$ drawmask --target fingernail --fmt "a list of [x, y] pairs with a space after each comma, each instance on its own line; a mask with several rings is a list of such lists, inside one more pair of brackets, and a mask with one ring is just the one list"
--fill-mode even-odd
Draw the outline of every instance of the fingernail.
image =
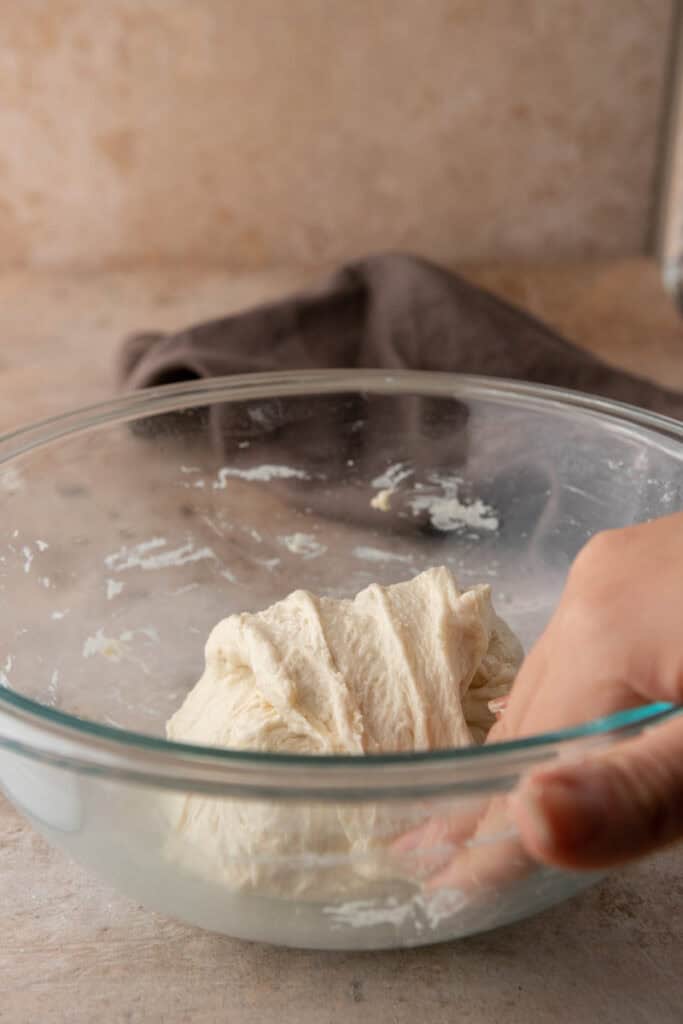
[[558, 774], [538, 778], [526, 785], [514, 801], [521, 817], [526, 818], [526, 828], [532, 835], [539, 847], [550, 852], [554, 850], [576, 850], [593, 845], [603, 829], [608, 811], [603, 790], [597, 779], [578, 779], [571, 774]]
[[553, 845], [553, 836], [542, 806], [542, 793], [537, 784], [531, 783], [523, 787], [521, 791], [513, 795], [512, 802], [513, 814], [523, 832], [531, 833], [536, 844], [544, 849], [550, 849]]

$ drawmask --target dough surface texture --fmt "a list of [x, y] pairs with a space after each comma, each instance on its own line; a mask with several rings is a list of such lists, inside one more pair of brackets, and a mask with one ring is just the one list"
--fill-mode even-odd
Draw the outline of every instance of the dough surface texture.
[[[295, 592], [262, 612], [231, 615], [214, 627], [206, 645], [204, 674], [166, 726], [169, 739], [229, 748], [302, 754], [370, 754], [466, 746], [483, 741], [494, 719], [487, 703], [508, 693], [523, 655], [519, 641], [492, 608], [490, 588], [484, 584], [461, 592], [448, 569], [438, 566], [408, 581], [385, 587], [373, 584], [348, 601]], [[319, 889], [349, 891], [350, 879], [387, 874], [385, 846], [405, 825], [405, 807], [373, 804], [313, 806], [178, 795], [167, 799], [174, 832], [194, 870], [230, 885], [303, 895]]]

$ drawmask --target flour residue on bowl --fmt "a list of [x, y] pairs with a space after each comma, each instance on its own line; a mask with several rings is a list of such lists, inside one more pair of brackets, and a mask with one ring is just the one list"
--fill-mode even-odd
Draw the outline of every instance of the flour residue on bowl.
[[216, 560], [215, 552], [209, 547], [196, 548], [192, 539], [188, 538], [185, 544], [173, 549], [168, 550], [168, 541], [161, 537], [156, 537], [133, 546], [124, 546], [104, 558], [105, 566], [115, 572], [121, 572], [136, 568], [144, 570], [156, 570], [177, 567], [207, 559]]
[[[13, 544], [8, 545], [10, 551], [21, 556], [23, 567], [23, 571], [27, 574], [31, 572], [37, 554], [41, 554], [49, 549], [49, 544], [45, 541], [41, 539], [36, 539], [33, 543], [35, 548], [28, 544], [23, 544], [19, 552]], [[17, 539], [20, 531], [15, 529], [12, 535], [13, 539]], [[44, 582], [48, 577], [40, 577], [40, 583], [44, 586], [50, 586]]]
[[327, 547], [316, 539], [314, 535], [301, 532], [295, 532], [295, 533], [279, 537], [280, 542], [292, 553], [300, 556], [305, 559], [311, 559], [326, 553]]
[[202, 522], [204, 522], [215, 535], [221, 538], [225, 537], [225, 532], [221, 524], [218, 523], [208, 515], [201, 515], [200, 518]]
[[414, 515], [418, 515], [423, 511], [427, 511], [432, 525], [438, 530], [447, 532], [469, 528], [494, 532], [499, 528], [499, 520], [494, 510], [479, 498], [468, 504], [462, 502], [457, 496], [435, 496], [421, 495], [411, 500], [410, 505]]
[[50, 706], [57, 706], [59, 702], [59, 681], [60, 677], [59, 670], [54, 669], [51, 675], [49, 683], [47, 687], [47, 695], [45, 703], [46, 703]]
[[13, 667], [13, 657], [10, 653], [6, 658], [6, 659], [0, 671], [0, 685], [7, 687], [9, 687], [9, 674]]
[[369, 503], [372, 508], [385, 512], [390, 510], [392, 498], [403, 481], [413, 475], [414, 471], [407, 463], [397, 462], [389, 466], [385, 471], [374, 478], [371, 482], [372, 486], [379, 489]]
[[414, 469], [404, 462], [398, 462], [391, 465], [381, 474], [375, 477], [372, 481], [372, 486], [379, 488], [396, 489], [401, 482], [409, 477], [414, 473]]
[[110, 578], [106, 580], [106, 596], [109, 601], [120, 594], [124, 588], [124, 583]]
[[281, 559], [277, 557], [269, 558], [262, 559], [256, 558], [252, 559], [254, 563], [261, 566], [271, 572], [281, 564]]
[[269, 482], [275, 479], [309, 479], [309, 474], [301, 469], [283, 464], [264, 464], [243, 469], [232, 467], [223, 467], [219, 470], [215, 480], [212, 485], [214, 490], [225, 489], [229, 478], [236, 478], [251, 482]]
[[10, 494], [14, 494], [23, 490], [25, 486], [24, 478], [18, 468], [10, 465], [3, 469], [0, 473], [0, 489]]
[[499, 518], [495, 509], [480, 498], [464, 499], [461, 494], [465, 482], [461, 477], [435, 473], [429, 474], [425, 482], [412, 482], [407, 486], [403, 486], [416, 472], [406, 462], [398, 462], [391, 465], [382, 473], [372, 480], [372, 486], [380, 488], [370, 500], [370, 507], [386, 513], [392, 509], [394, 498], [400, 493], [403, 498], [403, 507], [409, 508], [413, 516], [419, 516], [426, 512], [433, 527], [442, 532], [458, 531], [468, 528], [472, 530], [495, 532], [499, 527]]
[[124, 649], [121, 642], [117, 638], [106, 636], [102, 628], [99, 628], [96, 633], [86, 638], [83, 646], [82, 653], [83, 658], [89, 658], [99, 654], [113, 661], [117, 662], [121, 661], [124, 655]]
[[147, 675], [149, 671], [146, 664], [134, 651], [133, 644], [140, 639], [148, 646], [152, 644], [157, 645], [161, 642], [157, 630], [150, 625], [122, 631], [118, 636], [107, 636], [101, 627], [93, 634], [87, 637], [82, 648], [82, 657], [86, 659], [99, 655], [114, 663], [119, 663], [125, 660], [137, 664]]
[[391, 488], [386, 488], [377, 492], [371, 500], [370, 503], [371, 507], [380, 511], [389, 511], [391, 507], [391, 500], [395, 492], [395, 490]]
[[415, 893], [408, 899], [402, 902], [394, 897], [382, 900], [354, 900], [323, 907], [323, 912], [330, 920], [333, 927], [350, 927], [356, 929], [370, 928], [385, 925], [400, 927], [412, 922], [416, 932], [422, 932], [425, 926], [434, 929], [460, 911], [467, 904], [467, 898], [462, 891], [453, 889], [445, 889], [427, 893]]
[[[447, 532], [461, 530], [465, 528], [495, 532], [499, 527], [499, 519], [496, 510], [478, 497], [467, 501], [462, 499], [460, 493], [464, 482], [461, 477], [430, 474], [428, 485], [420, 485], [415, 489], [420, 492], [408, 502], [414, 516], [426, 511], [432, 526], [441, 531]], [[435, 487], [439, 488], [439, 493], [430, 493]]]
[[412, 900], [402, 903], [395, 899], [390, 899], [383, 902], [367, 900], [355, 900], [323, 907], [322, 912], [330, 918], [333, 926], [341, 927], [366, 928], [384, 924], [388, 924], [394, 927], [400, 927], [414, 916], [414, 906]]
[[369, 546], [356, 546], [353, 550], [353, 556], [358, 559], [374, 562], [383, 562], [390, 561], [408, 563], [412, 561], [412, 556]]

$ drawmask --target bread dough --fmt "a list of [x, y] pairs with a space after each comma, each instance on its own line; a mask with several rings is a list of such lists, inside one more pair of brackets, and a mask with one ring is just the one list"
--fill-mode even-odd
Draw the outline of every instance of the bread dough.
[[[460, 591], [452, 574], [442, 566], [386, 588], [373, 584], [350, 600], [338, 600], [296, 591], [261, 613], [233, 615], [216, 625], [207, 642], [205, 673], [167, 724], [168, 739], [221, 747], [298, 754], [361, 754], [459, 747], [482, 742], [494, 720], [488, 702], [507, 694], [523, 656], [518, 640], [493, 609], [487, 584]], [[189, 796], [171, 797], [168, 808], [183, 858], [203, 874], [238, 887], [252, 887], [298, 895], [349, 888], [353, 879], [386, 873], [386, 843], [407, 824], [404, 804], [315, 806]]]
[[522, 655], [518, 641], [492, 608], [489, 586], [481, 585], [460, 593], [451, 572], [443, 567], [428, 570], [412, 580], [387, 587], [372, 585], [350, 600], [338, 600], [296, 591], [261, 613], [233, 615], [216, 625], [207, 642], [205, 673], [166, 726], [169, 739], [236, 749], [315, 754], [359, 754], [459, 747], [482, 741], [493, 721], [488, 702], [507, 693]]

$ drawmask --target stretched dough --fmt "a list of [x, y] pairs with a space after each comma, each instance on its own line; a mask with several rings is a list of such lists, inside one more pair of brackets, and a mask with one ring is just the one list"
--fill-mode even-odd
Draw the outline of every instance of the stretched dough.
[[[487, 703], [507, 693], [523, 656], [518, 639], [492, 609], [490, 588], [484, 584], [461, 592], [449, 570], [439, 567], [387, 588], [373, 584], [350, 600], [320, 598], [298, 590], [261, 613], [233, 615], [216, 625], [207, 642], [205, 673], [167, 724], [169, 739], [229, 748], [304, 754], [361, 754], [459, 747], [482, 742], [494, 719]], [[296, 895], [349, 888], [350, 878], [386, 873], [386, 843], [406, 825], [407, 807], [375, 804], [311, 806], [186, 795], [169, 798], [169, 810], [183, 857], [203, 874], [236, 887], [252, 887]]]

